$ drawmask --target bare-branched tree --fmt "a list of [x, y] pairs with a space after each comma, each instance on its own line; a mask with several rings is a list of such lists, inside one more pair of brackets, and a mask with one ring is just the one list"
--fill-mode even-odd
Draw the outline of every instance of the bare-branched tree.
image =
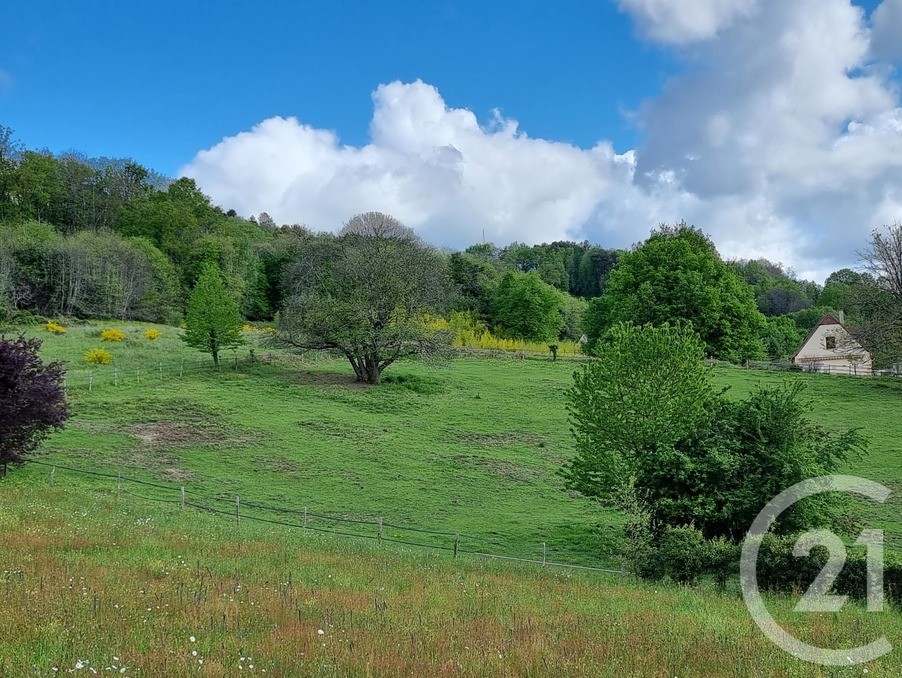
[[902, 223], [897, 221], [891, 225], [873, 231], [870, 242], [867, 248], [859, 253], [866, 270], [874, 276], [878, 285], [895, 297], [902, 299]]
[[862, 317], [854, 330], [855, 338], [874, 355], [876, 365], [887, 367], [902, 363], [902, 223], [897, 222], [873, 231], [869, 245], [859, 253], [864, 268], [871, 276], [863, 278], [864, 282], [856, 287], [856, 305], [861, 309]]

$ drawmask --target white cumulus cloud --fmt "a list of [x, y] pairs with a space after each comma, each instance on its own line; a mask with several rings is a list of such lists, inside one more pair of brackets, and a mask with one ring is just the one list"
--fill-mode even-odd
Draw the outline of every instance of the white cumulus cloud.
[[434, 86], [421, 82], [383, 84], [374, 91], [369, 144], [344, 146], [334, 132], [310, 127], [295, 119], [271, 118], [200, 153], [183, 170], [217, 201], [246, 215], [267, 211], [281, 223], [297, 222], [333, 230], [355, 213], [372, 209], [392, 213], [435, 244], [462, 247], [485, 238], [500, 244], [586, 238], [608, 246], [627, 246], [644, 238], [655, 224], [685, 219], [710, 233], [724, 256], [765, 256], [794, 266], [800, 274], [821, 279], [839, 267], [853, 264], [871, 229], [902, 216], [902, 108], [890, 63], [876, 42], [902, 1], [886, 0], [870, 20], [849, 0], [700, 0], [694, 1], [618, 0], [650, 38], [673, 45], [692, 35], [693, 45], [677, 48], [684, 69], [635, 114], [644, 140], [638, 148], [619, 153], [604, 137], [591, 149], [528, 136], [515, 121], [497, 114], [481, 124], [470, 110], [449, 107]]
[[684, 44], [713, 37], [722, 29], [731, 25], [738, 19], [749, 15], [756, 10], [759, 4], [758, 0], [617, 0], [620, 9], [630, 14], [644, 34], [651, 39], [674, 44]]
[[873, 31], [873, 47], [874, 53], [878, 58], [888, 61], [902, 62], [902, 0], [884, 0], [875, 10], [872, 17]]
[[279, 222], [303, 222], [318, 228], [335, 228], [356, 212], [378, 210], [391, 213], [434, 242], [456, 246], [480, 241], [482, 231], [500, 241], [577, 237], [603, 197], [616, 193], [615, 186], [629, 183], [633, 159], [616, 155], [607, 143], [588, 151], [563, 143], [531, 138], [518, 130], [517, 122], [496, 115], [489, 126], [481, 126], [472, 111], [448, 108], [435, 87], [418, 81], [407, 84], [396, 82], [379, 86], [374, 95], [374, 113], [371, 125], [371, 143], [361, 147], [343, 146], [334, 133], [305, 126], [296, 119], [272, 118], [199, 154], [182, 172], [197, 179], [205, 192], [246, 214], [267, 211]]

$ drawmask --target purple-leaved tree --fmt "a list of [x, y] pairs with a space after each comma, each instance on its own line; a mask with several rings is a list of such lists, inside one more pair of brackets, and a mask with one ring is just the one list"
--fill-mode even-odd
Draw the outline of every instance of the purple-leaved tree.
[[41, 341], [21, 336], [15, 339], [0, 338], [0, 463], [2, 467], [2, 477], [6, 475], [8, 464], [18, 464], [25, 461], [25, 455], [33, 450], [55, 429], [62, 429], [69, 414], [63, 382], [64, 370], [61, 362], [44, 363], [39, 354]]

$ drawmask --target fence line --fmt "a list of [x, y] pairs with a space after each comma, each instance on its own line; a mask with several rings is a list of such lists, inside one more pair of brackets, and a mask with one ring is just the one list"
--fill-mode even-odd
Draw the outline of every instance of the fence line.
[[[870, 376], [898, 378], [902, 376], [902, 364], [895, 364], [892, 369], [872, 370], [872, 371], [852, 365], [842, 367], [829, 364], [829, 362], [812, 362], [800, 364], [787, 362], [773, 361], [752, 361], [748, 360], [740, 365], [747, 369], [766, 371], [797, 372], [855, 376]], [[718, 366], [723, 365], [733, 367], [737, 365], [724, 361], [710, 358], [705, 361], [710, 365]]]
[[[369, 520], [342, 517], [304, 510], [291, 509], [249, 502], [239, 498], [209, 497], [187, 492], [184, 486], [174, 487], [128, 477], [118, 473], [114, 474], [88, 470], [44, 461], [28, 460], [28, 464], [44, 466], [50, 469], [51, 485], [55, 482], [58, 470], [75, 474], [108, 479], [115, 482], [117, 496], [127, 495], [144, 501], [179, 505], [180, 510], [189, 507], [234, 520], [238, 523], [242, 520], [282, 526], [347, 537], [352, 537], [453, 553], [455, 557], [462, 555], [518, 562], [549, 567], [573, 569], [615, 574], [627, 574], [624, 571], [581, 564], [559, 562], [547, 559], [547, 543], [541, 543], [541, 558], [527, 558], [501, 553], [493, 553], [482, 549], [461, 547], [462, 542], [479, 542], [504, 547], [500, 542], [456, 532], [424, 529], [385, 522], [381, 517]], [[122, 483], [133, 483], [137, 485], [177, 493], [177, 498], [155, 497], [137, 493], [122, 487]], [[401, 533], [409, 532], [443, 538], [440, 543], [427, 543], [404, 538], [402, 534], [385, 534], [386, 528]], [[294, 522], [246, 513], [246, 509], [270, 513], [298, 516]], [[373, 533], [350, 530], [333, 529], [338, 523], [350, 525], [362, 525], [376, 528]], [[309, 524], [311, 518], [334, 523], [329, 527]], [[585, 556], [565, 549], [553, 549], [558, 555]], [[228, 502], [235, 507], [230, 510], [221, 509], [209, 504]]]
[[75, 374], [67, 373], [64, 378], [64, 388], [68, 391], [81, 389], [91, 391], [96, 387], [103, 385], [123, 386], [162, 381], [168, 378], [180, 378], [189, 373], [235, 370], [242, 366], [265, 361], [267, 357], [245, 356], [240, 358], [236, 356], [222, 360], [218, 369], [211, 360], [202, 358], [190, 359], [182, 359], [177, 362], [158, 362], [150, 366], [138, 367], [124, 367], [116, 366]]

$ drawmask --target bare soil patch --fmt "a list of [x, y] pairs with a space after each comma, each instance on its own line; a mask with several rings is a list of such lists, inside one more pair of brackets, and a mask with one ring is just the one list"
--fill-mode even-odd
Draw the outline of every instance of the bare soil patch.
[[484, 446], [501, 446], [524, 445], [542, 447], [546, 444], [544, 439], [540, 436], [532, 434], [515, 431], [505, 431], [497, 433], [487, 433], [459, 432], [457, 435], [460, 441], [465, 443]]
[[526, 483], [534, 481], [539, 475], [538, 471], [513, 462], [477, 456], [465, 455], [452, 455], [449, 459], [456, 464], [480, 469], [507, 480], [520, 483]]

